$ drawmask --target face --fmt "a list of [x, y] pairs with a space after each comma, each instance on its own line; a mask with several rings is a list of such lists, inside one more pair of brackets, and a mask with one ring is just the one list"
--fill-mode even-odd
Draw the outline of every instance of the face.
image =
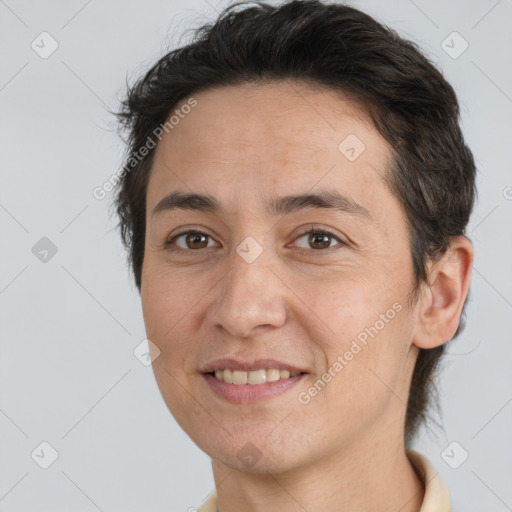
[[[164, 401], [181, 427], [203, 451], [231, 467], [246, 471], [285, 471], [394, 436], [402, 441], [408, 387], [418, 349], [411, 343], [416, 322], [416, 310], [408, 306], [408, 296], [413, 286], [413, 270], [405, 214], [383, 180], [386, 166], [392, 160], [389, 146], [355, 102], [333, 91], [310, 88], [293, 82], [217, 88], [194, 95], [197, 105], [158, 143], [147, 192], [147, 219], [141, 294], [147, 336], [160, 351], [152, 365]], [[176, 201], [175, 193], [204, 195], [212, 201]], [[283, 379], [263, 384], [238, 384], [246, 378], [273, 380], [278, 374]], [[204, 372], [216, 369], [223, 380], [230, 380], [230, 368], [236, 383], [226, 383]], [[276, 370], [288, 368], [303, 373], [290, 377]], [[283, 200], [289, 196], [309, 196], [300, 200]], [[268, 371], [247, 373], [243, 369]]]

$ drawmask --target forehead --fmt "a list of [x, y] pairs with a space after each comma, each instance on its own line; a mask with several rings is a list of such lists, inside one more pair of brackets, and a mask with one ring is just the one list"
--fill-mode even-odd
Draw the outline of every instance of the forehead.
[[148, 188], [147, 205], [151, 209], [164, 196], [176, 189], [205, 192], [218, 198], [223, 203], [235, 202], [250, 207], [261, 203], [262, 196], [302, 193], [318, 188], [335, 189], [358, 200], [371, 203], [387, 191], [382, 178], [391, 159], [391, 152], [388, 144], [377, 131], [360, 103], [337, 91], [296, 82], [278, 82], [274, 83], [252, 83], [206, 90], [194, 95], [197, 104], [188, 114], [180, 116], [180, 120], [158, 143]]

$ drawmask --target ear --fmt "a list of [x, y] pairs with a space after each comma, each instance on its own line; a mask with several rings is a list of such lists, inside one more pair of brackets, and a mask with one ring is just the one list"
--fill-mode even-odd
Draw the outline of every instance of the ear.
[[428, 270], [428, 283], [424, 284], [418, 304], [418, 312], [417, 323], [413, 337], [413, 344], [420, 348], [429, 349], [439, 346], [452, 339], [458, 327], [461, 313], [468, 293], [474, 256], [473, 246], [465, 236], [459, 236], [451, 239], [448, 249], [440, 260], [432, 263]]

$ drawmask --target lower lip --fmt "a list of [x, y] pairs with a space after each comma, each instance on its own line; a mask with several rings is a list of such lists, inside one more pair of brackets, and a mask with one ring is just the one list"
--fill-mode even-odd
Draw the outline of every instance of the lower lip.
[[204, 379], [217, 396], [231, 403], [239, 404], [256, 402], [282, 394], [296, 385], [307, 374], [302, 374], [286, 379], [281, 379], [277, 381], [260, 384], [250, 385], [252, 384], [239, 385], [227, 383], [218, 379], [210, 374], [203, 374]]

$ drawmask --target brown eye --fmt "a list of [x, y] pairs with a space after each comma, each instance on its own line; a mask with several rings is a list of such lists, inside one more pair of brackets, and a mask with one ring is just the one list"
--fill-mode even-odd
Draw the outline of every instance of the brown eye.
[[185, 241], [188, 247], [191, 248], [199, 249], [203, 248], [207, 246], [207, 235], [206, 235], [199, 233], [190, 233], [185, 237]]
[[329, 247], [330, 243], [330, 236], [328, 235], [316, 233], [309, 233], [308, 243], [310, 243], [313, 248], [323, 249]]
[[307, 236], [306, 247], [300, 244], [297, 246], [307, 249], [322, 250], [332, 248], [331, 244], [333, 240], [335, 240], [340, 243], [336, 244], [341, 246], [346, 245], [338, 237], [328, 231], [321, 230], [315, 229], [311, 229], [298, 236], [297, 240], [304, 238]]
[[194, 250], [203, 249], [207, 247], [210, 236], [204, 233], [192, 231], [191, 231], [179, 234], [174, 237], [165, 244], [168, 246], [172, 246], [174, 243], [180, 250]]

